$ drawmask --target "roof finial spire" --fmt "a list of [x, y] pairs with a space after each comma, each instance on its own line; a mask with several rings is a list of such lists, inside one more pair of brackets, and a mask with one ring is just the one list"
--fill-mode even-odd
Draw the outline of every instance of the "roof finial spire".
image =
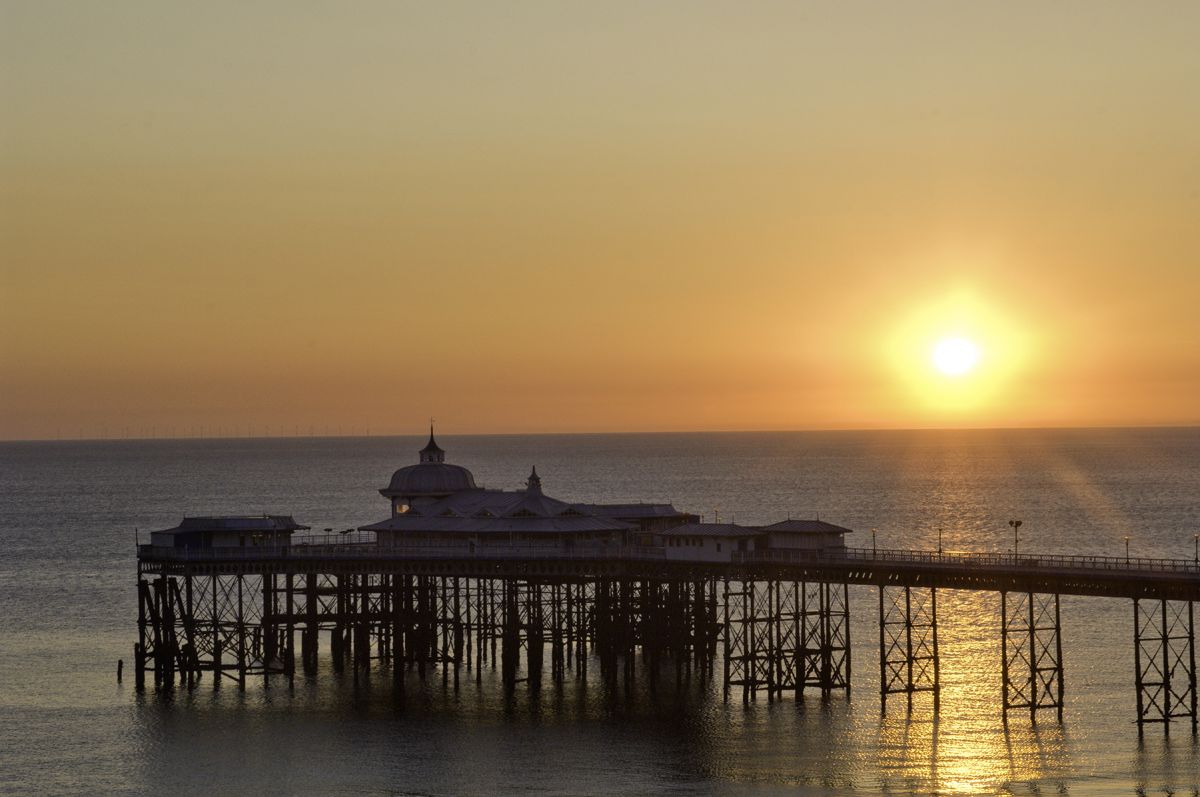
[[420, 463], [439, 463], [444, 462], [444, 451], [437, 444], [434, 435], [434, 420], [431, 416], [430, 421], [430, 435], [428, 443], [420, 453]]
[[534, 465], [531, 474], [527, 480], [527, 492], [532, 493], [541, 494], [542, 490], [541, 480], [536, 470], [536, 465]]

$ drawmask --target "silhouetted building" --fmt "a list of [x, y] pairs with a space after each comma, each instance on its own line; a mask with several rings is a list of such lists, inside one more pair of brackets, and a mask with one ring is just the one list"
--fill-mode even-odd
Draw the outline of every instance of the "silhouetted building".
[[588, 504], [567, 502], [545, 495], [535, 466], [527, 479], [525, 490], [508, 491], [478, 487], [469, 469], [445, 462], [445, 453], [437, 444], [432, 429], [428, 443], [419, 453], [419, 463], [396, 470], [387, 488], [379, 491], [392, 502], [390, 519], [360, 528], [374, 532], [381, 547], [440, 546], [472, 549], [484, 545], [569, 547], [583, 543], [612, 546], [651, 541], [638, 539], [639, 532], [648, 533], [697, 519], [694, 515], [680, 512], [669, 504]]
[[151, 545], [178, 548], [214, 548], [276, 546], [287, 546], [295, 530], [309, 530], [309, 526], [297, 524], [291, 516], [273, 515], [253, 516], [221, 516], [185, 517], [177, 527], [151, 532]]

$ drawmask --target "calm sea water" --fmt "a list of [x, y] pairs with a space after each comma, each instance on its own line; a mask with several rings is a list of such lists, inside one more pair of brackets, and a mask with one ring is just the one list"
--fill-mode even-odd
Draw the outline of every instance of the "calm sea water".
[[[134, 531], [172, 526], [183, 514], [287, 512], [315, 528], [354, 526], [386, 517], [388, 504], [375, 492], [395, 468], [413, 462], [423, 439], [376, 438], [0, 443], [0, 793], [218, 794], [771, 793], [1199, 794], [1200, 749], [1181, 725], [1168, 740], [1155, 728], [1139, 743], [1134, 723], [1132, 608], [1126, 600], [1064, 598], [1066, 722], [1000, 722], [999, 597], [948, 590], [939, 594], [943, 688], [940, 717], [920, 698], [910, 715], [898, 704], [880, 714], [875, 593], [853, 587], [854, 689], [851, 699], [722, 704], [719, 681], [668, 682], [651, 693], [642, 677], [631, 696], [588, 681], [507, 698], [489, 671], [481, 688], [466, 680], [457, 694], [438, 680], [409, 682], [404, 699], [392, 694], [390, 677], [338, 678], [326, 669], [312, 682], [211, 691], [209, 680], [193, 693], [139, 695], [114, 679], [117, 658], [129, 659], [136, 632]], [[938, 527], [948, 549], [1006, 551], [1011, 545], [1009, 518], [1024, 519], [1022, 551], [1122, 554], [1127, 534], [1133, 555], [1191, 557], [1200, 521], [1200, 429], [1181, 430], [1017, 431], [445, 437], [449, 460], [467, 465], [486, 486], [517, 487], [535, 462], [551, 496], [588, 501], [665, 500], [700, 513], [749, 523], [815, 515], [857, 529], [851, 544], [869, 545], [872, 526], [882, 547], [935, 547]]]

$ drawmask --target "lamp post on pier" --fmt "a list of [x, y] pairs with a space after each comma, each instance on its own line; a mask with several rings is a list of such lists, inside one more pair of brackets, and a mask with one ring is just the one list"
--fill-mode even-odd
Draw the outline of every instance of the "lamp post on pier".
[[938, 553], [940, 556], [943, 552], [942, 537], [943, 533], [943, 529], [939, 527], [938, 530]]
[[1127, 535], [1123, 537], [1123, 539], [1125, 546], [1125, 555], [1126, 563], [1129, 564], [1130, 558], [1129, 545], [1131, 537]]
[[877, 555], [876, 539], [877, 529], [874, 527], [871, 528], [872, 540], [872, 549], [873, 557]]
[[1200, 564], [1200, 532], [1193, 535], [1195, 546], [1194, 563]]
[[1019, 529], [1022, 524], [1022, 520], [1016, 519], [1008, 521], [1008, 524], [1013, 528], [1014, 534], [1014, 545], [1013, 552], [1014, 560], [1017, 558], [1019, 550]]

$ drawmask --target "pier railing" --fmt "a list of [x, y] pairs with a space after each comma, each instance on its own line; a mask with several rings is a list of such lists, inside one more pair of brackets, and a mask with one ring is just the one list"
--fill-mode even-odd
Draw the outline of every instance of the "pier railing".
[[[848, 548], [841, 556], [846, 559], [866, 562], [907, 563], [957, 566], [1038, 568], [1125, 571], [1147, 571], [1167, 573], [1200, 573], [1200, 562], [1184, 559], [1083, 555], [985, 553], [950, 551], [946, 552], [890, 549]], [[781, 551], [753, 552], [756, 553], [781, 553]]]
[[[282, 558], [353, 558], [392, 560], [415, 559], [478, 559], [501, 560], [540, 559], [589, 560], [674, 561], [663, 547], [594, 542], [579, 543], [569, 546], [540, 542], [518, 541], [495, 544], [450, 543], [430, 544], [415, 542], [383, 546], [373, 540], [349, 539], [338, 534], [295, 539], [287, 546], [188, 548], [146, 545], [139, 546], [139, 558], [148, 560], [187, 561], [248, 561]], [[732, 552], [730, 561], [735, 564], [813, 564], [914, 565], [960, 569], [1014, 569], [1024, 571], [1134, 572], [1181, 575], [1200, 574], [1200, 562], [1184, 559], [1082, 555], [988, 553], [891, 549], [850, 548], [842, 550], [776, 549]]]
[[252, 561], [285, 558], [299, 559], [320, 558], [354, 558], [378, 560], [437, 559], [475, 559], [498, 560], [547, 559], [583, 560], [634, 560], [660, 561], [666, 559], [666, 549], [661, 547], [593, 543], [563, 547], [549, 544], [516, 542], [502, 545], [426, 545], [412, 544], [381, 546], [374, 542], [334, 542], [304, 543], [282, 546], [186, 548], [146, 545], [139, 546], [139, 558], [146, 560], [160, 560], [184, 562], [225, 561]]

